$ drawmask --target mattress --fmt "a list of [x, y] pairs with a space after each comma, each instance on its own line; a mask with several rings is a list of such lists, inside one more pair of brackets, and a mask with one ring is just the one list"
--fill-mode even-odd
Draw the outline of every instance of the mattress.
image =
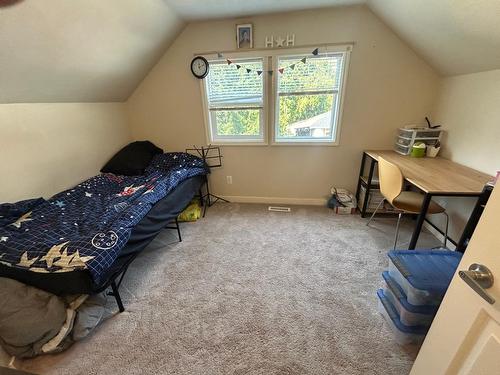
[[123, 270], [156, 236], [168, 223], [172, 222], [197, 194], [205, 180], [205, 175], [197, 175], [182, 182], [178, 185], [166, 196], [153, 205], [146, 215], [133, 228], [130, 238], [118, 257], [109, 268], [97, 284], [93, 280], [88, 270], [76, 270], [71, 272], [55, 273], [38, 273], [27, 270], [11, 267], [0, 264], [0, 277], [11, 278], [57, 295], [78, 294], [93, 294], [106, 288], [110, 281], [120, 274]]

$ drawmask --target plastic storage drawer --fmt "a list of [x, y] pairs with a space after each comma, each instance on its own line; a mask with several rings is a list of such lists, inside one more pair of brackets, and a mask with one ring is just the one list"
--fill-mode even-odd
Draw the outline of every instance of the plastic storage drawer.
[[408, 302], [412, 305], [439, 305], [459, 264], [462, 254], [454, 251], [434, 250], [397, 250], [388, 252], [389, 260], [389, 274], [401, 287], [407, 297]]
[[437, 306], [430, 306], [426, 305], [416, 306], [410, 304], [407, 300], [407, 298], [400, 286], [392, 279], [387, 271], [382, 274], [387, 286], [384, 292], [385, 296], [391, 303], [398, 313], [401, 323], [408, 326], [416, 326], [420, 325], [429, 327], [437, 311]]
[[406, 138], [399, 136], [396, 139], [396, 144], [397, 144], [404, 147], [409, 147], [412, 143], [412, 139], [410, 138]]
[[413, 144], [422, 142], [426, 144], [426, 146], [431, 146], [436, 144], [439, 140], [439, 138], [435, 138], [431, 139], [427, 138], [416, 138], [413, 140], [398, 136], [396, 140], [395, 144], [401, 147], [409, 147], [413, 146]]
[[401, 127], [398, 131], [398, 135], [402, 137], [411, 138], [434, 138], [434, 137], [438, 138], [440, 135], [442, 131], [441, 129], [437, 129], [433, 130], [434, 129], [420, 128], [410, 128], [406, 129]]
[[399, 145], [401, 144], [396, 143], [394, 146], [394, 151], [395, 151], [400, 154], [404, 155], [408, 155], [410, 152], [410, 147]]
[[402, 345], [415, 344], [421, 344], [428, 330], [428, 327], [420, 326], [405, 326], [400, 320], [397, 312], [386, 297], [383, 290], [379, 289], [377, 293], [379, 301], [378, 304], [378, 309], [385, 319], [395, 338], [396, 342]]

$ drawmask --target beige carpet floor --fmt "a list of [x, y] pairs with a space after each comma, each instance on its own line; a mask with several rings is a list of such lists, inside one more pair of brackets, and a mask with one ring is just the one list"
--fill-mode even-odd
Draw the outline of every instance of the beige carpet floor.
[[[41, 374], [97, 374], [101, 375], [134, 374], [407, 374], [416, 354], [414, 349], [404, 349], [395, 344], [377, 309], [376, 289], [382, 285], [380, 274], [387, 266], [386, 252], [391, 247], [395, 224], [395, 218], [379, 219], [369, 228], [359, 216], [335, 216], [329, 209], [317, 207], [293, 207], [292, 213], [270, 213], [264, 205], [218, 204], [209, 210], [206, 218], [194, 223], [182, 224], [184, 241], [177, 244], [174, 231], [164, 231], [131, 266], [121, 289], [126, 309], [124, 313], [111, 315], [91, 336], [62, 353], [16, 363], [18, 368]], [[403, 223], [401, 238], [402, 244], [409, 239], [413, 222], [409, 220]], [[437, 241], [428, 233], [423, 233], [419, 247], [435, 246]], [[107, 304], [110, 311], [117, 311], [111, 296]]]

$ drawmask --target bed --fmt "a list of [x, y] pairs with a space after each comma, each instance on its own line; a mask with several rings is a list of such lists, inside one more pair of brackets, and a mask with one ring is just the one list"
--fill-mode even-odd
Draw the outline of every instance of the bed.
[[4, 215], [0, 219], [0, 277], [10, 278], [57, 295], [84, 294], [96, 294], [110, 287], [120, 310], [124, 310], [118, 291], [120, 283], [129, 265], [163, 228], [177, 229], [180, 239], [180, 232], [176, 217], [201, 190], [202, 185], [206, 182], [207, 167], [201, 159], [185, 153], [167, 153], [155, 155], [141, 176], [127, 176], [104, 173], [87, 180], [46, 200], [40, 199], [22, 202], [10, 207], [11, 217]]

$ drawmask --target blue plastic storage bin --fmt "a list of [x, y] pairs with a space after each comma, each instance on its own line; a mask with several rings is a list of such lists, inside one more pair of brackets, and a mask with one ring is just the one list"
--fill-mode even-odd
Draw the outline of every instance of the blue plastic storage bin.
[[421, 325], [426, 326], [430, 326], [439, 306], [427, 305], [413, 305], [408, 302], [403, 290], [395, 280], [390, 277], [389, 272], [385, 271], [382, 275], [386, 283], [386, 287], [384, 293], [386, 297], [394, 307], [398, 313], [400, 321], [405, 325], [410, 326]]
[[457, 268], [462, 256], [459, 252], [443, 250], [397, 250], [388, 252], [389, 260], [389, 274], [401, 287], [407, 297], [408, 302], [412, 305], [439, 305]]
[[422, 326], [408, 326], [403, 324], [399, 319], [397, 312], [385, 295], [383, 290], [379, 289], [377, 293], [379, 300], [378, 306], [379, 312], [383, 315], [397, 342], [402, 345], [415, 344], [419, 344], [423, 341], [428, 330], [428, 327]]

